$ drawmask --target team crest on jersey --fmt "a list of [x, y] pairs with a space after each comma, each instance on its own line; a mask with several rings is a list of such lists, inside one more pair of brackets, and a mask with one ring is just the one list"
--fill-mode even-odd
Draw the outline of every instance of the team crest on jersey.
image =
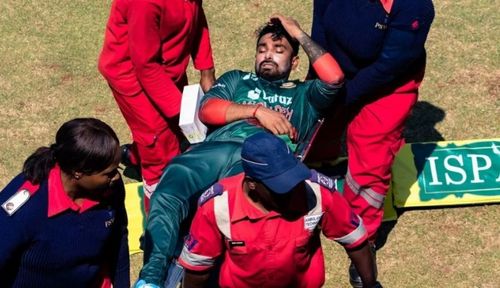
[[206, 202], [212, 198], [222, 194], [224, 191], [224, 189], [222, 185], [218, 183], [216, 183], [205, 191], [200, 197], [198, 201], [198, 205], [201, 206]]
[[8, 199], [1, 205], [8, 215], [10, 216], [12, 215], [29, 200], [30, 196], [30, 192], [28, 190], [24, 189], [17, 192]]

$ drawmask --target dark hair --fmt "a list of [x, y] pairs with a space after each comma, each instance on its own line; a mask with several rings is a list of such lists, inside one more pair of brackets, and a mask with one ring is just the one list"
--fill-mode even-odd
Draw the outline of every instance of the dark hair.
[[268, 22], [256, 30], [257, 40], [257, 44], [263, 36], [269, 33], [272, 33], [272, 39], [275, 40], [281, 39], [282, 37], [286, 38], [292, 47], [293, 51], [291, 56], [297, 56], [299, 49], [299, 42], [290, 36], [286, 30], [282, 25], [279, 19], [274, 18], [269, 22]]
[[119, 140], [112, 128], [100, 120], [93, 118], [77, 118], [64, 123], [57, 132], [55, 143], [47, 147], [40, 147], [24, 161], [23, 172], [26, 178], [34, 184], [39, 183], [47, 177], [50, 170], [57, 163], [64, 172], [70, 174], [76, 171], [88, 174], [101, 171], [107, 168], [117, 160], [117, 150], [119, 146]]

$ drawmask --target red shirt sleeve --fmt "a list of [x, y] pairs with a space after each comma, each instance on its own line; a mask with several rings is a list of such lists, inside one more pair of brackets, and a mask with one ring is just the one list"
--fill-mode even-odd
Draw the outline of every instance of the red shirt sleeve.
[[214, 211], [214, 201], [210, 200], [199, 207], [194, 217], [189, 234], [186, 238], [183, 250], [179, 259], [179, 264], [187, 269], [197, 271], [203, 271], [211, 268], [214, 264], [216, 258], [220, 256], [224, 249], [222, 236], [217, 226]]
[[128, 11], [129, 42], [130, 56], [135, 68], [137, 77], [141, 85], [153, 102], [159, 106], [166, 117], [174, 117], [179, 113], [180, 109], [181, 93], [172, 80], [164, 71], [161, 65], [161, 50], [160, 21], [161, 9], [160, 5], [146, 1], [132, 1]]
[[213, 68], [214, 66], [212, 51], [210, 40], [208, 25], [205, 14], [200, 1], [199, 14], [199, 19], [196, 36], [196, 41], [194, 41], [192, 55], [194, 68], [198, 70], [205, 70]]
[[323, 215], [321, 225], [323, 233], [326, 237], [337, 242], [348, 249], [357, 247], [366, 241], [367, 237], [367, 233], [364, 227], [361, 219], [351, 208], [343, 196], [338, 191], [332, 192], [324, 188], [321, 188], [322, 195]]

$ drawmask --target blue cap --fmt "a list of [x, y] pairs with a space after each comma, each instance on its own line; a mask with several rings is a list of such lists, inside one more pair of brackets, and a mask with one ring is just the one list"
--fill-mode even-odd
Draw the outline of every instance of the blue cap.
[[249, 137], [244, 141], [241, 154], [243, 168], [246, 175], [256, 180], [261, 182], [274, 193], [283, 194], [290, 192], [296, 185], [305, 180], [310, 178], [311, 172], [306, 166], [295, 157], [293, 153], [283, 140], [269, 133], [260, 132]]

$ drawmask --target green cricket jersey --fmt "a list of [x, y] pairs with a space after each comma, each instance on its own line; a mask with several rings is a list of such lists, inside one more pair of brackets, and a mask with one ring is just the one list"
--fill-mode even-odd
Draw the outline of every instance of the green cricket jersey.
[[[323, 117], [322, 113], [332, 104], [340, 90], [341, 85], [330, 85], [318, 80], [304, 81], [288, 81], [280, 80], [271, 82], [259, 77], [255, 73], [233, 70], [222, 75], [207, 94], [203, 97], [202, 103], [212, 98], [218, 98], [241, 104], [261, 104], [266, 107], [282, 113], [298, 131], [298, 137], [297, 142], [303, 141], [309, 131], [315, 124], [317, 120]], [[256, 119], [246, 119], [233, 122], [217, 128], [211, 132], [205, 141], [234, 141], [243, 142], [245, 138], [263, 130]], [[283, 138], [292, 148], [296, 147], [286, 135]]]
[[[229, 123], [212, 131], [204, 142], [194, 145], [186, 152], [172, 159], [164, 173], [151, 200], [151, 209], [145, 229], [143, 242], [145, 261], [139, 277], [149, 283], [160, 284], [167, 272], [169, 260], [175, 256], [176, 248], [182, 247], [180, 230], [181, 224], [192, 212], [191, 201], [221, 178], [242, 172], [241, 159], [241, 144], [245, 138], [263, 130], [256, 119], [247, 119]], [[220, 77], [202, 101], [214, 98], [224, 99], [241, 104], [260, 104], [284, 114], [298, 130], [298, 141], [303, 141], [327, 108], [332, 104], [340, 89], [339, 85], [329, 85], [317, 80], [303, 82], [297, 81], [267, 81], [252, 73], [234, 70], [226, 73]], [[296, 149], [288, 137], [283, 137], [290, 147]]]

